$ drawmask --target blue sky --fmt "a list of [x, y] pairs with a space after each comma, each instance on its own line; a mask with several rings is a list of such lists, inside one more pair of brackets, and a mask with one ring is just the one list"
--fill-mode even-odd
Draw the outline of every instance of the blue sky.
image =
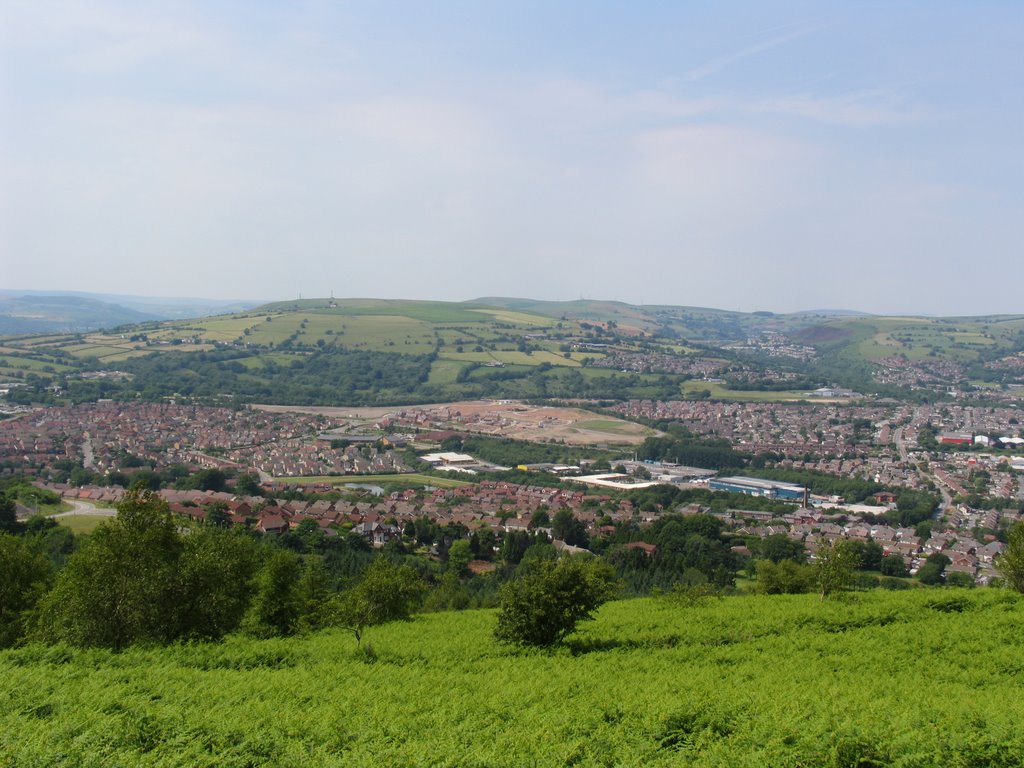
[[882, 313], [968, 314], [1022, 311], [1024, 208], [1024, 4], [1013, 2], [744, 3], [24, 2], [0, 0], [0, 287], [266, 299], [321, 295], [462, 300], [491, 295], [557, 299], [587, 298], [776, 311], [842, 307]]

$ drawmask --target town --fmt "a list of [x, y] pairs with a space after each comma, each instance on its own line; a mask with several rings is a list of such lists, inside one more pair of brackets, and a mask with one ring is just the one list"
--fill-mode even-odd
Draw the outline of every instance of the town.
[[[760, 460], [760, 467], [861, 479], [891, 489], [854, 504], [836, 494], [812, 494], [802, 486], [728, 479], [730, 472], [682, 468], [670, 460], [636, 461], [630, 449], [603, 448], [618, 473], [593, 475], [587, 459], [569, 465], [514, 460], [524, 481], [486, 480], [488, 473], [512, 469], [462, 454], [438, 452], [444, 440], [475, 435], [536, 434], [566, 418], [561, 410], [532, 407], [510, 401], [328, 414], [283, 409], [221, 408], [181, 404], [109, 401], [34, 410], [6, 422], [0, 438], [0, 472], [31, 478], [70, 501], [109, 505], [119, 501], [135, 470], [179, 467], [184, 474], [209, 468], [258, 478], [261, 496], [221, 490], [159, 490], [176, 514], [202, 522], [212, 505], [226, 510], [232, 523], [277, 535], [311, 520], [329, 537], [355, 530], [377, 547], [397, 538], [420, 518], [468, 537], [488, 529], [497, 548], [504, 534], [536, 528], [534, 514], [568, 510], [585, 528], [588, 541], [614, 535], [616, 526], [646, 526], [668, 512], [714, 514], [734, 541], [784, 536], [798, 543], [812, 559], [821, 543], [843, 540], [877, 543], [886, 556], [900, 556], [912, 575], [936, 552], [949, 557], [948, 571], [985, 585], [996, 576], [995, 559], [1003, 545], [998, 534], [1019, 519], [1024, 493], [1018, 478], [1024, 459], [1013, 452], [1023, 444], [1015, 408], [978, 408], [953, 404], [940, 406], [628, 401], [612, 408], [623, 416], [657, 422], [671, 420], [697, 436], [720, 439]], [[685, 491], [703, 490], [770, 498], [787, 504], [780, 512], [691, 502], [675, 509], [632, 503], [626, 492], [661, 483]], [[900, 489], [936, 492], [944, 500], [926, 527], [885, 524], [885, 513], [895, 509]], [[378, 496], [345, 485], [370, 476], [377, 483], [404, 477], [419, 477], [423, 485]], [[416, 472], [459, 477], [459, 487], [431, 487], [431, 477]], [[274, 499], [299, 493], [334, 493], [334, 500]], [[531, 484], [531, 477], [557, 477], [557, 483]], [[748, 557], [750, 547], [737, 542], [735, 552]]]

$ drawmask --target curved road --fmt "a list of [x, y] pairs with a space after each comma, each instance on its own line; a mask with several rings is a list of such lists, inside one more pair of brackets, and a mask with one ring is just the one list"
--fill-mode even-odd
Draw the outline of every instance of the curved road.
[[68, 503], [72, 505], [73, 509], [69, 511], [55, 514], [51, 517], [58, 518], [68, 516], [91, 516], [114, 517], [117, 515], [117, 510], [110, 508], [100, 508], [91, 502], [74, 499], [65, 499]]

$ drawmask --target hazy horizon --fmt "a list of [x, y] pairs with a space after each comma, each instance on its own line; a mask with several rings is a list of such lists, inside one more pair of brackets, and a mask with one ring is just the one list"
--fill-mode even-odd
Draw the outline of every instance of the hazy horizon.
[[1, 288], [233, 300], [336, 296], [463, 301], [491, 295], [562, 301], [580, 299], [791, 313], [825, 307], [882, 314], [974, 315], [1022, 312], [1024, 155], [1019, 137], [1024, 89], [1024, 5], [999, 3], [736, 2], [705, 8], [658, 1], [618, 8], [587, 4], [365, 3], [134, 4], [110, 0], [29, 4], [0, 0], [0, 245], [4, 267]]

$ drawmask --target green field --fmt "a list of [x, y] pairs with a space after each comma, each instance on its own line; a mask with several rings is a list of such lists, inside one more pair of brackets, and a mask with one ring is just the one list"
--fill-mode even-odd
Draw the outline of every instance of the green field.
[[1024, 668], [1020, 654], [1021, 600], [1003, 591], [920, 590], [904, 593], [867, 592], [823, 603], [815, 596], [744, 596], [687, 605], [649, 598], [608, 604], [594, 621], [555, 652], [515, 650], [492, 640], [493, 611], [433, 614], [367, 631], [372, 655], [357, 653], [353, 635], [335, 630], [286, 640], [229, 639], [221, 644], [195, 644], [114, 652], [37, 646], [0, 653], [0, 764], [11, 766], [608, 766], [893, 766], [924, 768], [1020, 765], [1024, 758]]
[[430, 384], [441, 385], [445, 385], [454, 384], [459, 373], [462, 369], [465, 366], [457, 361], [443, 359], [439, 359], [432, 364], [428, 381]]
[[338, 485], [368, 483], [380, 483], [397, 482], [430, 485], [442, 488], [452, 488], [472, 485], [472, 483], [445, 477], [437, 477], [415, 473], [398, 474], [324, 476], [284, 477], [276, 478], [274, 481], [299, 484], [308, 484], [327, 483]]
[[656, 430], [640, 427], [635, 423], [609, 419], [594, 419], [575, 422], [573, 428], [579, 430], [585, 430], [608, 433], [614, 435], [635, 435], [638, 433], [646, 435], [653, 435], [658, 434]]
[[695, 380], [691, 380], [684, 383], [682, 387], [684, 397], [706, 389], [710, 392], [713, 399], [760, 402], [780, 402], [807, 399], [806, 392], [786, 391], [779, 392], [767, 391], [754, 391], [732, 390], [718, 383]]
[[110, 520], [110, 517], [95, 515], [67, 515], [55, 519], [59, 524], [69, 528], [76, 534], [90, 533], [96, 529], [99, 525]]
[[[98, 385], [70, 381], [65, 397], [94, 397], [100, 389], [108, 396], [238, 397], [243, 400], [356, 405], [452, 401], [471, 397], [524, 398], [538, 397], [612, 399], [686, 397], [706, 389], [716, 398], [743, 401], [789, 401], [803, 399], [804, 392], [737, 391], [671, 374], [636, 375], [581, 363], [604, 358], [607, 352], [666, 354], [695, 353], [713, 360], [722, 355], [715, 347], [765, 333], [786, 333], [794, 343], [815, 347], [818, 357], [794, 366], [792, 372], [805, 379], [830, 382], [870, 394], [880, 394], [875, 362], [899, 354], [911, 360], [955, 361], [976, 367], [966, 372], [974, 379], [1013, 380], [1014, 374], [1003, 371], [989, 375], [978, 364], [1024, 349], [1024, 316], [1002, 316], [955, 318], [746, 314], [690, 307], [632, 306], [615, 302], [547, 302], [494, 298], [496, 304], [360, 299], [311, 299], [276, 303], [242, 313], [142, 325], [100, 333], [4, 337], [0, 368], [5, 378], [23, 378], [40, 402], [55, 399], [29, 377], [29, 373], [60, 380], [61, 374], [106, 367], [135, 373], [132, 382]], [[582, 342], [607, 345], [594, 351], [565, 353], [561, 350]], [[176, 355], [175, 367], [137, 357]], [[770, 365], [752, 353], [749, 363], [755, 369]], [[191, 362], [176, 353], [210, 352]], [[397, 369], [404, 371], [385, 385], [376, 382]], [[466, 381], [455, 381], [465, 367], [474, 367]], [[280, 374], [282, 365], [294, 370], [290, 380]], [[486, 367], [488, 363], [504, 365], [501, 371]], [[302, 356], [280, 357], [286, 351]]]

